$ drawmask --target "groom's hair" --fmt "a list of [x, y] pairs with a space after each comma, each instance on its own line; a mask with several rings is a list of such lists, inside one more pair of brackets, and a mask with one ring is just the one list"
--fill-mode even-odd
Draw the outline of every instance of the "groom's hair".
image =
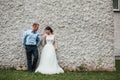
[[38, 26], [40, 25], [37, 23], [33, 23], [33, 26], [39, 25]]

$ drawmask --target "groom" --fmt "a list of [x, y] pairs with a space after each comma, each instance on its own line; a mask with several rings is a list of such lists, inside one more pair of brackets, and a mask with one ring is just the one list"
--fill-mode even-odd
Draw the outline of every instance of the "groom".
[[[38, 23], [34, 23], [32, 26], [32, 29], [30, 30], [25, 31], [24, 36], [23, 34], [22, 44], [25, 46], [27, 59], [28, 71], [33, 72], [35, 71], [36, 66], [38, 58], [38, 47], [40, 44], [40, 37], [38, 32], [37, 31], [39, 27], [39, 24]], [[34, 58], [32, 58], [32, 54], [34, 57]], [[31, 60], [33, 59], [33, 61]]]

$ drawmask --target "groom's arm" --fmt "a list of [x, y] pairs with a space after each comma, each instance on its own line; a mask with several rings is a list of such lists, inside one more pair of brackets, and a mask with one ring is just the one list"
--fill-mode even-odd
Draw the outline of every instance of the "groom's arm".
[[22, 44], [25, 45], [26, 45], [26, 42], [27, 32], [24, 32], [22, 39]]
[[37, 46], [40, 46], [41, 39], [39, 33], [36, 40]]

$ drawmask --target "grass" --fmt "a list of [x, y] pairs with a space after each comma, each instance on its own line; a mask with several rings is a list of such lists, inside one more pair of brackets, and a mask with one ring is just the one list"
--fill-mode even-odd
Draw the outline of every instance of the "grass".
[[120, 61], [116, 61], [116, 67], [117, 71], [115, 72], [70, 72], [68, 71], [63, 74], [48, 75], [44, 75], [39, 73], [30, 73], [26, 71], [22, 71], [10, 70], [0, 70], [0, 80], [120, 80]]

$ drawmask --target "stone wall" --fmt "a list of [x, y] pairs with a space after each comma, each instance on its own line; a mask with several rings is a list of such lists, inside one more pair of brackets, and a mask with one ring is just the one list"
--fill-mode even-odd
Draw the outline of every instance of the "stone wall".
[[[114, 12], [114, 25], [115, 29], [114, 36], [115, 34], [114, 40], [115, 38], [115, 44], [114, 42], [115, 48], [114, 46], [115, 50], [114, 48], [115, 56], [116, 56], [120, 57], [120, 11], [116, 12]], [[118, 0], [119, 2], [119, 10], [120, 8], [120, 0]]]
[[11, 67], [19, 65], [26, 65], [26, 58], [23, 46], [22, 47], [21, 41], [22, 35], [25, 30], [30, 29], [33, 22], [37, 22], [40, 23], [40, 27], [39, 31], [42, 35], [44, 27], [47, 25], [51, 26], [53, 28], [55, 35], [56, 33], [58, 51], [57, 52], [57, 56], [59, 63], [62, 67], [67, 67], [80, 66], [84, 65], [86, 67], [90, 70], [109, 70], [107, 71], [115, 70], [115, 59], [113, 51], [113, 35], [114, 33], [113, 22], [112, 1], [113, 0], [0, 0], [0, 30], [0, 65], [5, 67]]
[[120, 20], [120, 12], [115, 12], [114, 14], [114, 18], [115, 30], [115, 56], [120, 56], [120, 22], [119, 24]]

